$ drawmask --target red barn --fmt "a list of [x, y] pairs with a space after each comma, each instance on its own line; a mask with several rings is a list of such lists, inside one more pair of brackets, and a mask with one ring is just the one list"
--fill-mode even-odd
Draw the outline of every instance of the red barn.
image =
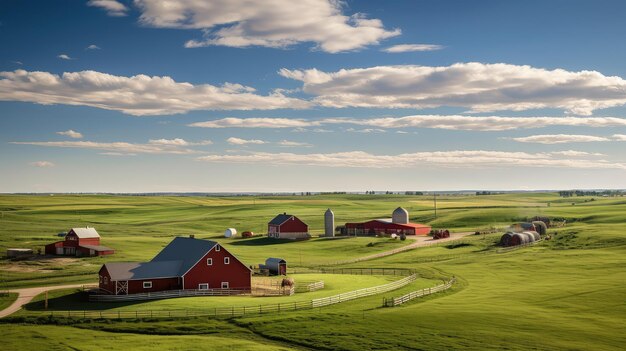
[[306, 239], [310, 238], [310, 234], [308, 232], [308, 225], [295, 216], [284, 213], [278, 215], [268, 223], [268, 237], [279, 239]]
[[420, 235], [427, 235], [430, 233], [431, 227], [423, 224], [409, 223], [395, 223], [391, 220], [381, 219], [377, 219], [359, 223], [345, 223], [346, 231], [348, 235], [368, 235], [391, 234]]
[[246, 291], [251, 291], [251, 270], [218, 243], [206, 240], [191, 238], [177, 237], [149, 262], [117, 263], [107, 263], [99, 270], [99, 286], [102, 291], [112, 294], [121, 295], [169, 290], [195, 290], [226, 289]]
[[84, 228], [72, 228], [66, 235], [64, 240], [49, 244], [45, 246], [45, 253], [52, 255], [81, 256], [99, 256], [113, 254], [114, 250], [110, 248], [100, 245], [100, 236], [94, 228], [88, 227]]

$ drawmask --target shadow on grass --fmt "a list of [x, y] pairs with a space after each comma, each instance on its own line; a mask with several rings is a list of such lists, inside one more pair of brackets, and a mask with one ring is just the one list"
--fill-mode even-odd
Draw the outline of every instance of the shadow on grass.
[[260, 238], [255, 238], [244, 240], [238, 240], [228, 244], [235, 246], [262, 246], [277, 245], [298, 242], [300, 241], [285, 239], [276, 239], [265, 237], [258, 237]]
[[[140, 304], [146, 301], [105, 302], [90, 302], [88, 299], [89, 294], [86, 292], [78, 291], [76, 292], [57, 297], [49, 298], [47, 311], [89, 310], [95, 310], [104, 311], [116, 308], [130, 306]], [[31, 302], [23, 306], [23, 309], [30, 311], [45, 311], [45, 306], [44, 299], [40, 301]]]

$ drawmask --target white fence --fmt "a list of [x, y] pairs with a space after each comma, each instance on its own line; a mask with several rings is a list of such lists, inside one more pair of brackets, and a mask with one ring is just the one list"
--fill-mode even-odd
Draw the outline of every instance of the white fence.
[[394, 282], [374, 287], [361, 289], [340, 294], [332, 296], [312, 300], [312, 307], [321, 307], [339, 303], [356, 299], [358, 298], [370, 296], [394, 290], [404, 286], [416, 280], [417, 274], [413, 274], [409, 276]]
[[220, 296], [241, 295], [250, 294], [250, 290], [246, 289], [236, 290], [238, 289], [210, 289], [206, 290], [174, 290], [146, 293], [142, 293], [123, 295], [89, 294], [89, 301], [106, 302], [131, 301], [153, 300], [180, 297], [205, 296]]
[[416, 298], [432, 294], [449, 289], [454, 283], [457, 280], [453, 277], [451, 280], [443, 284], [433, 287], [427, 288], [409, 293], [399, 297], [389, 299], [385, 298], [383, 302], [383, 307], [391, 307], [400, 305]]

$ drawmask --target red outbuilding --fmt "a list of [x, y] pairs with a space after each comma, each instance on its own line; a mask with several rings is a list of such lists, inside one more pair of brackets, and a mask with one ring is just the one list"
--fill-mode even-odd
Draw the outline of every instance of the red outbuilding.
[[392, 220], [380, 219], [376, 219], [360, 223], [347, 223], [345, 224], [347, 235], [374, 235], [385, 234], [389, 235], [393, 234], [418, 235], [427, 235], [430, 233], [431, 227], [423, 224], [409, 223], [393, 223]]
[[295, 216], [284, 213], [278, 215], [268, 223], [268, 237], [278, 239], [306, 239], [310, 238], [310, 234], [308, 232], [308, 225]]
[[110, 248], [100, 245], [100, 236], [95, 228], [88, 227], [84, 228], [72, 228], [65, 236], [64, 240], [49, 244], [45, 246], [45, 253], [52, 255], [79, 256], [99, 256], [113, 254], [114, 250]]
[[149, 262], [115, 263], [107, 263], [99, 270], [99, 286], [102, 291], [110, 294], [121, 295], [171, 290], [197, 290], [228, 289], [248, 292], [251, 288], [251, 270], [217, 242], [193, 238], [177, 237]]

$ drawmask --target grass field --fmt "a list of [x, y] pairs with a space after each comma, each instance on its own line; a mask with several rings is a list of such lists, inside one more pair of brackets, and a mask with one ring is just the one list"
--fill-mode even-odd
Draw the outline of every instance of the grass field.
[[[626, 202], [625, 198], [558, 197], [555, 193], [478, 196], [441, 196], [437, 198], [438, 212], [435, 220], [431, 198], [416, 196], [329, 195], [325, 196], [206, 198], [87, 196], [0, 196], [0, 247], [31, 247], [55, 240], [54, 234], [73, 226], [92, 225], [103, 235], [103, 244], [118, 249], [116, 255], [105, 258], [85, 258], [72, 261], [1, 262], [3, 286], [22, 286], [96, 280], [94, 273], [105, 260], [148, 260], [176, 234], [189, 234], [218, 240], [245, 262], [258, 263], [270, 254], [285, 257], [293, 268], [382, 252], [408, 243], [386, 239], [366, 238], [278, 243], [263, 238], [225, 239], [218, 237], [226, 227], [263, 232], [264, 225], [273, 215], [286, 211], [300, 216], [317, 233], [321, 233], [325, 208], [335, 211], [337, 224], [387, 216], [399, 205], [409, 209], [411, 220], [462, 231], [500, 226], [538, 214], [567, 220], [567, 227], [549, 229], [554, 239], [521, 249], [499, 254], [494, 245], [502, 233], [466, 237], [463, 242], [427, 247], [352, 265], [362, 267], [416, 268], [423, 279], [407, 287], [383, 295], [390, 298], [437, 282], [454, 274], [459, 282], [447, 292], [418, 299], [396, 308], [381, 308], [382, 296], [378, 295], [315, 310], [215, 320], [199, 318], [143, 321], [82, 321], [17, 318], [2, 320], [5, 344], [11, 349], [39, 349], [52, 343], [51, 349], [101, 349], [105, 344], [112, 349], [147, 349], [157, 346], [161, 349], [235, 349], [239, 350], [306, 349], [334, 350], [495, 349], [524, 350], [621, 350], [626, 342], [626, 284]], [[329, 278], [327, 289], [290, 298], [325, 296], [348, 289], [378, 284], [389, 278], [340, 276]], [[235, 304], [241, 301], [185, 298], [116, 307], [121, 309], [160, 308], [206, 308], [222, 303]], [[67, 290], [50, 294], [63, 306], [68, 306]], [[28, 308], [36, 310], [41, 302], [35, 302]]]

